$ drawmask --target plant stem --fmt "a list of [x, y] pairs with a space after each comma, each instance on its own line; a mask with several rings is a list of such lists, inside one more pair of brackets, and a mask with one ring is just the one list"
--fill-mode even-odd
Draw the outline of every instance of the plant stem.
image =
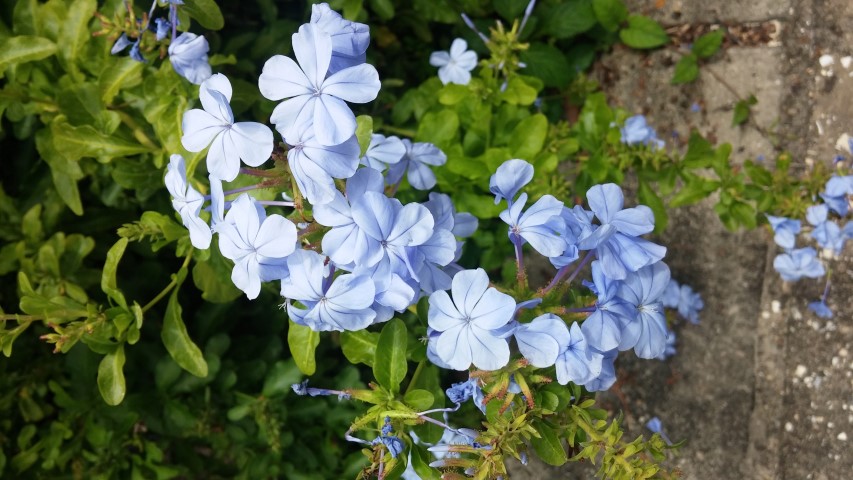
[[[169, 284], [149, 302], [145, 305], [142, 309], [143, 314], [155, 305], [167, 295], [171, 290], [177, 286], [177, 276], [175, 276]], [[192, 257], [194, 251], [195, 250], [191, 248], [182, 265], [181, 269], [187, 268]]]
[[408, 394], [412, 389], [419, 377], [425, 366], [426, 362], [425, 360], [421, 360], [418, 364], [414, 373], [407, 387], [406, 391], [404, 395]]
[[416, 132], [410, 129], [406, 129], [383, 124], [380, 130], [412, 138], [416, 137]]

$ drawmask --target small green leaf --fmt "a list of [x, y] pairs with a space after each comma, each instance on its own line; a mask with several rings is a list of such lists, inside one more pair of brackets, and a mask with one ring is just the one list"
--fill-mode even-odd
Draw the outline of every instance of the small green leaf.
[[36, 147], [42, 158], [49, 166], [56, 191], [69, 208], [77, 215], [84, 214], [77, 181], [85, 177], [78, 163], [68, 159], [56, 151], [50, 137], [50, 130], [42, 129], [35, 134]]
[[76, 62], [83, 47], [91, 38], [88, 27], [89, 22], [93, 19], [93, 15], [97, 9], [97, 4], [96, 0], [74, 0], [68, 7], [68, 15], [63, 19], [61, 28], [59, 33], [58, 42], [62, 47], [59, 51], [59, 58], [70, 72], [77, 72]]
[[671, 80], [671, 84], [684, 84], [693, 82], [698, 78], [699, 72], [698, 60], [696, 55], [691, 53], [682, 57], [675, 67], [675, 71]]
[[471, 96], [471, 91], [468, 86], [451, 83], [449, 83], [440, 90], [438, 94], [438, 99], [441, 104], [450, 106], [454, 105]]
[[524, 70], [527, 74], [535, 76], [541, 79], [547, 87], [565, 87], [571, 80], [574, 73], [567, 60], [567, 54], [554, 46], [542, 43], [536, 42], [530, 45], [528, 49], [520, 53], [520, 59], [527, 65]]
[[302, 378], [302, 374], [293, 359], [289, 359], [285, 361], [281, 360], [276, 362], [267, 374], [263, 385], [262, 394], [267, 397], [281, 396], [291, 391], [291, 386], [296, 383], [299, 383]]
[[316, 366], [315, 351], [320, 341], [320, 337], [319, 333], [312, 330], [309, 327], [297, 324], [290, 320], [287, 337], [291, 355], [300, 371], [306, 375], [311, 376], [316, 370]]
[[126, 384], [123, 369], [125, 361], [124, 345], [119, 345], [114, 351], [106, 355], [101, 361], [98, 368], [97, 381], [98, 387], [102, 397], [108, 405], [115, 406], [121, 403], [126, 393]]
[[371, 116], [367, 115], [361, 115], [356, 118], [357, 124], [356, 137], [361, 148], [360, 152], [360, 156], [363, 156], [367, 150], [371, 141], [373, 130], [373, 120]]
[[387, 21], [393, 18], [395, 14], [395, 8], [392, 0], [370, 0], [370, 4], [371, 8], [383, 21]]
[[178, 300], [178, 287], [175, 287], [168, 302], [161, 332], [161, 339], [168, 352], [178, 365], [193, 375], [204, 379], [208, 374], [208, 366], [200, 349], [191, 339], [182, 318], [182, 309]]
[[440, 147], [442, 147], [451, 142], [457, 134], [459, 129], [459, 118], [455, 111], [446, 109], [436, 112], [430, 112], [424, 115], [419, 124], [416, 137], [418, 141], [425, 141], [433, 143]]
[[417, 445], [413, 445], [411, 452], [411, 464], [413, 469], [422, 480], [441, 480], [442, 476], [441, 471], [435, 468], [429, 466], [430, 453], [426, 451], [425, 447]]
[[400, 384], [405, 377], [407, 372], [406, 352], [407, 348], [407, 330], [405, 324], [399, 319], [393, 319], [385, 324], [380, 335], [375, 354], [373, 365], [373, 373], [378, 383], [393, 392], [399, 392]]
[[55, 54], [58, 51], [56, 45], [48, 39], [40, 37], [28, 35], [22, 35], [20, 36], [10, 37], [0, 41], [0, 76], [9, 66], [43, 59]]
[[621, 0], [593, 0], [593, 8], [596, 16], [600, 24], [607, 30], [613, 32], [617, 31], [619, 27], [628, 17], [628, 10]]
[[341, 346], [345, 357], [353, 364], [362, 363], [372, 367], [376, 349], [380, 334], [373, 332], [369, 332], [366, 330], [358, 331], [345, 331], [341, 333]]
[[746, 122], [749, 118], [751, 111], [751, 107], [758, 103], [757, 99], [753, 94], [747, 99], [738, 101], [734, 108], [732, 126], [737, 126]]
[[692, 131], [688, 143], [688, 149], [682, 160], [683, 167], [697, 169], [710, 167], [713, 161], [715, 152], [711, 143], [704, 138], [698, 131]]
[[115, 134], [111, 135], [106, 135], [98, 131], [90, 125], [86, 125], [78, 127], [73, 126], [60, 116], [51, 123], [51, 131], [53, 135], [54, 148], [71, 161], [86, 157], [96, 158], [102, 161], [118, 157], [134, 155], [152, 151], [151, 149], [136, 142]]
[[[202, 292], [202, 298], [207, 301], [213, 303], [228, 303], [240, 296], [242, 292], [234, 286], [230, 279], [230, 275], [233, 267], [221, 254], [217, 247], [211, 244], [210, 255], [207, 261], [201, 262], [196, 262], [192, 272], [193, 280], [194, 285]], [[214, 243], [218, 241], [214, 238]]]
[[547, 118], [542, 114], [537, 113], [528, 117], [523, 120], [515, 127], [511, 136], [509, 146], [512, 152], [512, 158], [524, 159], [531, 162], [542, 149], [547, 135], [549, 126]]
[[649, 206], [654, 214], [655, 226], [655, 233], [660, 233], [665, 230], [668, 222], [668, 217], [664, 203], [654, 190], [649, 185], [647, 182], [641, 181], [639, 183], [638, 198], [641, 204]]
[[529, 85], [523, 80], [517, 76], [511, 79], [507, 84], [507, 88], [498, 95], [500, 99], [512, 105], [520, 105], [525, 106], [533, 104], [537, 97], [538, 93], [536, 89]]
[[585, 32], [595, 26], [598, 21], [591, 0], [566, 0], [548, 11], [544, 16], [542, 31], [547, 34], [559, 39], [567, 38], [575, 36]]
[[98, 83], [101, 94], [102, 101], [106, 104], [110, 104], [122, 88], [126, 88], [134, 86], [138, 84], [142, 81], [142, 71], [145, 65], [128, 57], [110, 57], [113, 61], [107, 62], [98, 79]]
[[531, 437], [530, 442], [540, 459], [549, 465], [558, 466], [562, 465], [568, 461], [566, 451], [561, 440], [557, 435], [553, 428], [540, 421], [535, 421], [531, 424], [540, 436], [539, 438]]
[[692, 51], [695, 54], [700, 58], [708, 58], [714, 55], [720, 48], [725, 35], [723, 30], [716, 30], [705, 34], [696, 39], [693, 44]]
[[415, 389], [407, 392], [404, 396], [404, 403], [417, 411], [423, 411], [432, 407], [434, 401], [434, 397], [432, 393], [426, 390], [420, 389]]
[[108, 251], [104, 267], [102, 272], [101, 285], [102, 291], [106, 294], [114, 301], [125, 309], [127, 309], [127, 304], [124, 295], [119, 289], [116, 282], [116, 274], [118, 266], [128, 243], [128, 238], [120, 238]]
[[218, 4], [213, 0], [184, 0], [184, 4], [180, 9], [185, 11], [203, 27], [210, 30], [221, 30], [224, 26], [224, 18]]
[[628, 19], [628, 27], [620, 30], [620, 38], [627, 46], [638, 49], [649, 49], [658, 47], [664, 45], [670, 41], [669, 37], [665, 30], [655, 21], [650, 18], [640, 15], [631, 15]]

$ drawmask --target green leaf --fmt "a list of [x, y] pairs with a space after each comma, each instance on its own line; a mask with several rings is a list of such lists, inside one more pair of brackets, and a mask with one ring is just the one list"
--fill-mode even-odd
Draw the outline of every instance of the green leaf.
[[562, 465], [568, 461], [566, 452], [561, 440], [556, 433], [553, 428], [540, 421], [535, 421], [531, 424], [540, 436], [539, 438], [531, 437], [530, 442], [540, 459], [549, 465], [558, 466]]
[[667, 44], [670, 40], [668, 35], [664, 29], [655, 21], [650, 18], [640, 15], [631, 15], [628, 19], [628, 27], [621, 30], [619, 34], [623, 43], [630, 47], [638, 49], [649, 49], [658, 47]]
[[97, 382], [100, 393], [104, 400], [108, 405], [115, 406], [121, 403], [126, 393], [126, 384], [123, 369], [125, 361], [124, 345], [119, 345], [114, 351], [106, 355], [101, 361], [98, 368], [97, 378]]
[[546, 86], [553, 87], [565, 87], [570, 82], [574, 72], [570, 67], [565, 54], [559, 49], [551, 45], [536, 42], [531, 44], [528, 50], [521, 52], [520, 58], [527, 66], [524, 71], [528, 74], [540, 78]]
[[106, 104], [110, 104], [122, 88], [128, 88], [139, 84], [142, 80], [142, 71], [144, 67], [143, 63], [135, 61], [129, 57], [109, 57], [115, 61], [106, 62], [104, 67], [98, 79], [98, 83], [101, 94], [102, 101]]
[[453, 83], [449, 83], [440, 90], [438, 94], [438, 99], [441, 104], [450, 106], [457, 104], [462, 101], [471, 96], [472, 92], [467, 85], [461, 85]]
[[559, 39], [572, 37], [585, 32], [595, 26], [598, 21], [592, 4], [592, 0], [566, 0], [548, 11], [544, 17], [542, 28], [542, 32]]
[[696, 55], [691, 53], [682, 57], [675, 67], [674, 73], [671, 82], [673, 85], [690, 83], [694, 81], [698, 78], [699, 72], [698, 59]]
[[105, 264], [103, 268], [101, 280], [101, 288], [104, 293], [123, 308], [127, 310], [127, 304], [123, 293], [118, 289], [116, 281], [116, 274], [118, 266], [128, 243], [128, 238], [120, 238], [110, 249], [107, 254]]
[[221, 11], [215, 0], [184, 0], [184, 4], [180, 9], [185, 11], [203, 27], [210, 30], [221, 30], [224, 26], [224, 19]]
[[309, 327], [297, 324], [290, 320], [287, 338], [291, 355], [300, 371], [306, 375], [311, 376], [316, 370], [316, 366], [315, 351], [320, 341], [320, 337], [319, 333], [312, 330]]
[[548, 119], [542, 114], [538, 113], [526, 118], [519, 123], [514, 129], [510, 139], [509, 146], [512, 152], [512, 158], [524, 159], [531, 162], [543, 147], [549, 128]]
[[379, 384], [395, 393], [399, 392], [400, 384], [405, 377], [407, 372], [406, 354], [407, 346], [407, 330], [405, 324], [398, 318], [386, 323], [382, 330], [377, 345], [373, 365], [373, 374]]
[[628, 10], [625, 6], [622, 0], [593, 0], [593, 8], [596, 16], [600, 24], [607, 30], [613, 32], [617, 31], [622, 23], [628, 18]]
[[668, 222], [668, 215], [664, 203], [654, 190], [649, 185], [647, 182], [641, 181], [639, 183], [638, 198], [641, 204], [649, 206], [654, 214], [655, 226], [655, 233], [660, 233], [665, 230]]
[[444, 146], [451, 142], [457, 134], [459, 129], [459, 118], [455, 111], [446, 109], [435, 112], [430, 112], [424, 115], [419, 124], [416, 137], [418, 141], [424, 141], [433, 143], [440, 147]]
[[729, 207], [729, 214], [740, 224], [749, 229], [754, 229], [757, 225], [756, 210], [750, 205], [740, 201], [734, 201]]
[[302, 379], [302, 374], [293, 359], [289, 359], [285, 361], [280, 360], [276, 362], [267, 374], [263, 385], [262, 394], [266, 397], [271, 397], [283, 395], [291, 391], [291, 386]]
[[70, 160], [58, 153], [55, 149], [48, 129], [41, 129], [35, 134], [36, 147], [43, 160], [49, 165], [54, 185], [59, 196], [76, 215], [83, 215], [83, 209], [77, 181], [83, 178], [84, 174], [76, 161]]
[[441, 480], [442, 476], [441, 471], [435, 468], [429, 466], [430, 453], [426, 451], [425, 447], [417, 445], [413, 445], [411, 452], [411, 464], [414, 470], [422, 480]]
[[370, 0], [370, 4], [371, 8], [381, 19], [385, 21], [389, 20], [393, 18], [395, 14], [395, 8], [392, 0]]
[[28, 35], [22, 35], [20, 36], [10, 37], [0, 41], [0, 76], [9, 66], [43, 59], [55, 54], [57, 52], [57, 48], [55, 44], [46, 38]]
[[691, 134], [688, 143], [688, 149], [682, 160], [683, 167], [697, 169], [710, 167], [713, 161], [715, 153], [713, 147], [710, 142], [705, 139], [701, 134], [694, 130]]
[[773, 182], [773, 176], [771, 172], [762, 166], [757, 164], [751, 160], [745, 160], [744, 169], [754, 184], [762, 186], [772, 186]]
[[[83, 46], [88, 42], [91, 37], [89, 32], [88, 25], [97, 9], [97, 4], [96, 0], [74, 0], [68, 7], [68, 14], [63, 20], [59, 34], [58, 43], [62, 48], [58, 52], [60, 60], [64, 63], [65, 67], [73, 74], [77, 72], [76, 63]], [[75, 76], [80, 76], [78, 72]]]
[[525, 106], [533, 104], [539, 94], [536, 89], [529, 85], [523, 80], [517, 76], [509, 81], [505, 90], [498, 95], [500, 99], [512, 105], [520, 105]]
[[[210, 250], [210, 255], [207, 261], [201, 262], [196, 262], [192, 273], [194, 285], [202, 292], [202, 298], [207, 301], [213, 303], [227, 303], [232, 301], [242, 294], [240, 290], [236, 288], [230, 278], [233, 265], [221, 255], [219, 249], [212, 244]], [[218, 242], [215, 238], [213, 242]]]
[[669, 206], [672, 208], [688, 205], [696, 203], [706, 198], [719, 187], [720, 182], [700, 177], [693, 177], [688, 179], [682, 189], [675, 194], [669, 202]]
[[522, 16], [526, 7], [530, 1], [527, 0], [495, 0], [492, 2], [495, 10], [502, 18], [510, 22]]
[[208, 366], [200, 349], [191, 339], [182, 318], [182, 309], [178, 300], [178, 285], [174, 288], [167, 305], [161, 332], [161, 339], [168, 352], [178, 365], [193, 375], [204, 379], [208, 374]]
[[57, 117], [51, 124], [54, 147], [71, 161], [86, 157], [96, 158], [100, 161], [108, 161], [113, 158], [150, 152], [153, 150], [134, 141], [123, 138], [116, 134], [106, 135], [99, 132], [93, 127], [89, 125], [74, 127], [61, 117]]
[[420, 389], [414, 389], [407, 392], [404, 396], [404, 403], [417, 411], [423, 411], [429, 409], [434, 404], [434, 397], [432, 393], [426, 390]]
[[725, 35], [723, 30], [716, 30], [705, 34], [696, 39], [693, 44], [692, 52], [700, 58], [708, 58], [714, 55], [720, 48]]
[[734, 108], [732, 126], [737, 126], [746, 122], [749, 118], [751, 111], [751, 107], [758, 103], [757, 99], [753, 94], [747, 99], [738, 101]]
[[362, 363], [372, 367], [380, 334], [363, 330], [358, 331], [346, 331], [342, 332], [340, 337], [342, 350], [348, 361], [353, 364]]
[[371, 141], [373, 130], [373, 120], [371, 116], [367, 115], [361, 115], [356, 118], [357, 122], [356, 137], [361, 148], [360, 152], [360, 156], [363, 156], [367, 150]]

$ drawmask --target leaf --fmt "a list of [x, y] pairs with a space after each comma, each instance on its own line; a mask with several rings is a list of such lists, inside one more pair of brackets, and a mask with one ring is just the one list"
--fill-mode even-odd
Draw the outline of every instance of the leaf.
[[732, 126], [737, 126], [746, 122], [749, 118], [751, 111], [751, 107], [758, 103], [757, 99], [753, 94], [747, 99], [738, 101], [734, 108]]
[[63, 62], [67, 70], [75, 76], [80, 76], [76, 66], [76, 62], [80, 52], [85, 44], [92, 37], [89, 33], [88, 25], [97, 9], [97, 4], [96, 0], [74, 0], [68, 7], [68, 14], [63, 20], [57, 43], [63, 47], [58, 52], [60, 60]]
[[128, 238], [120, 238], [108, 251], [101, 278], [101, 290], [105, 293], [113, 300], [125, 309], [127, 309], [127, 304], [123, 293], [118, 289], [116, 281], [116, 276], [118, 265], [122, 257], [128, 243]]
[[161, 339], [166, 349], [174, 361], [185, 370], [198, 377], [205, 378], [208, 374], [208, 366], [200, 349], [191, 339], [182, 318], [182, 309], [178, 300], [179, 285], [174, 288], [167, 305], [161, 332]]
[[542, 32], [559, 39], [572, 37], [585, 32], [595, 26], [598, 21], [592, 4], [592, 0], [567, 0], [548, 11], [544, 17], [542, 28]]
[[698, 78], [699, 72], [698, 59], [696, 55], [691, 53], [682, 57], [675, 67], [674, 73], [670, 83], [674, 85], [690, 83], [694, 81]]
[[373, 120], [371, 116], [367, 115], [361, 115], [356, 118], [357, 122], [356, 137], [361, 148], [359, 156], [363, 156], [368, 149], [373, 131]]
[[530, 442], [540, 459], [549, 465], [558, 466], [562, 465], [568, 461], [566, 452], [561, 440], [557, 435], [553, 428], [540, 421], [535, 421], [531, 424], [539, 434], [539, 438], [534, 437], [530, 438]]
[[358, 331], [345, 331], [341, 333], [341, 345], [344, 355], [351, 364], [363, 363], [372, 367], [380, 334], [373, 332], [369, 332], [366, 330]]
[[28, 35], [22, 35], [20, 36], [10, 37], [0, 41], [0, 74], [6, 70], [9, 66], [44, 59], [53, 55], [57, 52], [57, 48], [55, 44], [46, 38]]
[[420, 389], [415, 389], [407, 392], [404, 396], [404, 403], [417, 411], [421, 411], [429, 409], [434, 404], [434, 397], [432, 393], [426, 390]]
[[97, 131], [94, 127], [87, 125], [77, 127], [73, 126], [60, 116], [51, 123], [54, 147], [71, 161], [86, 157], [96, 158], [100, 161], [108, 161], [112, 158], [133, 155], [154, 151], [138, 143], [121, 137], [115, 134], [107, 136]]
[[392, 0], [370, 0], [370, 5], [372, 10], [384, 21], [390, 20], [394, 17], [395, 13], [395, 8]]
[[395, 393], [399, 392], [400, 384], [405, 377], [407, 372], [406, 354], [407, 346], [407, 332], [405, 324], [397, 318], [386, 323], [382, 330], [377, 345], [373, 365], [373, 374], [379, 384]]
[[640, 15], [631, 15], [628, 19], [628, 27], [621, 30], [619, 34], [623, 43], [630, 47], [638, 49], [649, 49], [658, 47], [664, 45], [670, 41], [668, 34], [664, 30], [658, 23], [650, 18]]
[[510, 79], [505, 90], [498, 95], [500, 99], [512, 105], [520, 105], [524, 106], [533, 104], [539, 94], [536, 89], [529, 85], [523, 80], [517, 76]]
[[221, 30], [224, 26], [224, 19], [221, 10], [214, 0], [184, 0], [184, 4], [181, 8], [200, 24], [203, 27], [210, 30]]
[[622, 0], [593, 0], [593, 8], [596, 16], [600, 24], [607, 30], [613, 32], [617, 31], [619, 27], [627, 18], [629, 13]]
[[108, 405], [115, 406], [121, 403], [126, 393], [126, 385], [123, 369], [125, 361], [124, 345], [119, 345], [114, 351], [106, 355], [101, 361], [98, 368], [97, 381], [98, 387], [102, 397]]
[[725, 35], [723, 30], [716, 30], [705, 34], [696, 39], [693, 44], [692, 52], [700, 58], [706, 59], [714, 55], [720, 48]]
[[144, 67], [143, 63], [135, 61], [129, 57], [109, 57], [116, 59], [111, 62], [107, 62], [98, 79], [98, 83], [101, 94], [102, 101], [106, 104], [110, 104], [122, 88], [126, 88], [134, 86], [138, 84], [142, 81], [142, 71]]
[[54, 185], [59, 196], [76, 215], [83, 215], [83, 209], [77, 181], [82, 179], [84, 175], [77, 162], [68, 159], [56, 151], [50, 137], [50, 130], [42, 129], [35, 134], [36, 147], [43, 160], [49, 165]]
[[319, 344], [320, 338], [319, 333], [312, 330], [309, 327], [297, 324], [290, 320], [287, 338], [292, 358], [301, 372], [309, 376], [315, 373], [316, 367], [315, 350]]
[[638, 198], [639, 202], [650, 207], [655, 217], [655, 233], [660, 233], [665, 230], [668, 222], [668, 215], [664, 203], [655, 191], [651, 188], [647, 182], [641, 181], [639, 183]]
[[423, 480], [441, 480], [442, 476], [441, 471], [435, 468], [429, 466], [430, 453], [426, 451], [424, 447], [417, 445], [413, 445], [411, 451], [411, 463], [412, 467], [418, 476]]
[[291, 386], [301, 380], [302, 374], [293, 359], [289, 359], [285, 361], [280, 360], [276, 362], [267, 374], [263, 385], [262, 394], [266, 397], [271, 397], [283, 395], [291, 391]]
[[509, 22], [521, 17], [523, 14], [525, 9], [529, 2], [528, 0], [493, 0], [493, 6], [495, 10], [501, 17]]
[[688, 143], [688, 149], [682, 160], [683, 166], [687, 168], [705, 168], [710, 167], [714, 157], [714, 150], [712, 145], [700, 134], [694, 130], [691, 134]]
[[444, 109], [437, 112], [430, 112], [424, 115], [419, 124], [416, 137], [418, 141], [432, 142], [441, 148], [452, 141], [458, 133], [459, 127], [459, 118], [455, 111]]
[[512, 158], [524, 159], [530, 162], [542, 150], [547, 135], [549, 126], [547, 118], [542, 114], [537, 113], [526, 118], [520, 122], [514, 129], [510, 139], [509, 146], [512, 152]]
[[565, 87], [570, 81], [574, 73], [569, 64], [564, 53], [559, 49], [551, 45], [536, 42], [531, 44], [528, 50], [521, 52], [520, 59], [527, 65], [524, 70], [527, 74], [535, 76], [541, 79], [547, 87]]
[[[232, 301], [242, 294], [240, 290], [236, 288], [230, 278], [232, 267], [229, 263], [221, 254], [219, 249], [212, 245], [209, 250], [210, 255], [207, 261], [201, 262], [196, 262], [192, 272], [193, 280], [194, 285], [202, 292], [202, 298], [207, 301], [213, 303], [227, 303]], [[183, 232], [187, 235], [186, 228]]]

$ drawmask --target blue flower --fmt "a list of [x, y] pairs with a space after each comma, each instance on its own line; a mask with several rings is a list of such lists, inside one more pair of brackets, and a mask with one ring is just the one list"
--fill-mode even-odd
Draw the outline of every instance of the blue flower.
[[833, 318], [833, 312], [825, 302], [824, 299], [820, 301], [816, 301], [808, 303], [808, 308], [821, 318]]
[[430, 327], [440, 333], [436, 341], [435, 350], [440, 359], [455, 370], [467, 370], [473, 363], [476, 368], [486, 370], [496, 370], [508, 364], [510, 352], [507, 340], [493, 336], [492, 332], [504, 326], [512, 319], [515, 309], [515, 302], [510, 296], [489, 287], [489, 277], [483, 269], [459, 271], [454, 277], [452, 283], [453, 301], [445, 291], [434, 292], [429, 298], [428, 322]]
[[299, 128], [289, 130], [284, 140], [293, 147], [288, 150], [287, 156], [292, 175], [299, 189], [312, 205], [319, 205], [331, 202], [335, 197], [337, 190], [333, 178], [345, 179], [352, 176], [357, 170], [359, 161], [358, 157], [360, 150], [357, 139], [354, 135], [344, 142], [333, 146], [326, 146], [317, 140], [315, 128], [310, 124], [304, 124]]
[[797, 249], [778, 255], [774, 260], [773, 265], [784, 281], [796, 281], [803, 277], [814, 278], [818, 278], [825, 275], [825, 270], [823, 265], [817, 257], [817, 253], [814, 248], [809, 247]]
[[134, 60], [141, 63], [147, 63], [147, 61], [141, 53], [140, 48], [140, 39], [137, 39], [132, 45], [130, 51], [129, 56]]
[[380, 262], [371, 267], [356, 268], [353, 272], [354, 274], [367, 276], [374, 282], [375, 292], [374, 303], [369, 307], [377, 313], [372, 323], [385, 322], [393, 317], [395, 312], [402, 312], [416, 300], [416, 291], [398, 274], [391, 272], [391, 262]]
[[386, 137], [380, 134], [372, 134], [370, 143], [364, 155], [360, 158], [360, 163], [381, 172], [385, 171], [389, 166], [398, 163], [406, 153], [406, 148], [404, 144], [398, 137], [394, 136]]
[[677, 353], [676, 346], [676, 340], [677, 342], [676, 333], [672, 330], [668, 330], [667, 333], [666, 346], [664, 351], [656, 358], [663, 361], [673, 356]]
[[463, 85], [467, 85], [471, 79], [471, 71], [477, 66], [477, 54], [473, 51], [467, 50], [467, 43], [464, 39], [458, 38], [452, 42], [450, 51], [438, 51], [432, 53], [429, 60], [431, 65], [435, 67], [439, 67], [438, 75], [443, 84], [453, 83]]
[[299, 64], [282, 55], [275, 55], [266, 62], [259, 78], [259, 85], [262, 95], [271, 100], [287, 99], [273, 110], [271, 118], [277, 129], [288, 137], [292, 128], [299, 128], [306, 123], [313, 124], [317, 141], [323, 145], [337, 145], [346, 141], [356, 133], [356, 118], [345, 102], [364, 103], [374, 100], [380, 88], [378, 73], [374, 67], [368, 64], [361, 64], [344, 69], [326, 77], [332, 56], [332, 37], [312, 24], [304, 24], [293, 37], [293, 49]]
[[624, 280], [619, 286], [618, 295], [636, 309], [634, 318], [622, 329], [619, 350], [626, 350], [632, 347], [638, 357], [646, 359], [656, 358], [664, 351], [666, 344], [667, 327], [661, 300], [670, 281], [670, 270], [662, 261], [652, 265], [644, 267]]
[[657, 417], [653, 417], [646, 423], [645, 427], [652, 432], [660, 435], [660, 436], [666, 443], [671, 445], [672, 443], [666, 434], [663, 430], [661, 420]]
[[622, 283], [611, 279], [604, 274], [601, 262], [597, 260], [592, 263], [593, 292], [598, 296], [595, 306], [595, 310], [583, 321], [581, 328], [587, 343], [599, 351], [604, 352], [619, 347], [622, 341], [622, 331], [623, 325], [628, 323], [635, 316], [631, 306], [617, 294]]
[[397, 458], [397, 456], [401, 454], [404, 449], [404, 444], [398, 437], [394, 436], [384, 436], [384, 435], [376, 438], [373, 443], [375, 444], [380, 443], [384, 444], [393, 458]]
[[295, 224], [277, 213], [266, 217], [263, 207], [255, 203], [254, 199], [247, 194], [243, 194], [233, 202], [224, 222], [216, 224], [215, 228], [219, 236], [219, 248], [224, 256], [234, 261], [231, 278], [235, 286], [244, 291], [249, 299], [254, 299], [259, 295], [261, 282], [281, 279], [286, 274], [284, 259], [293, 253], [296, 247], [297, 235]]
[[597, 377], [584, 383], [584, 388], [591, 392], [608, 390], [616, 381], [617, 377], [615, 369], [615, 360], [618, 354], [618, 350], [611, 350], [603, 354], [601, 371]]
[[[281, 291], [282, 296], [288, 299], [287, 308], [290, 318], [296, 323], [310, 327], [313, 331], [355, 331], [364, 329], [373, 322], [376, 314], [370, 307], [375, 297], [375, 287], [371, 278], [364, 275], [344, 274], [333, 279], [329, 266], [324, 264], [326, 258], [312, 251], [300, 250], [287, 258], [289, 276], [282, 280]], [[297, 301], [303, 304], [305, 308], [297, 307], [289, 301]]]
[[768, 215], [766, 216], [775, 234], [774, 239], [775, 243], [781, 247], [787, 249], [791, 249], [795, 247], [796, 235], [801, 231], [801, 222], [798, 220], [791, 219], [784, 217], [779, 217]]
[[166, 38], [170, 31], [171, 27], [171, 23], [166, 19], [162, 18], [158, 18], [154, 20], [156, 26], [155, 35], [156, 40], [160, 41]]
[[567, 244], [565, 239], [566, 227], [564, 222], [560, 215], [563, 209], [563, 203], [550, 195], [544, 195], [522, 215], [522, 210], [527, 202], [527, 193], [522, 193], [516, 202], [508, 209], [501, 212], [500, 218], [509, 225], [508, 235], [513, 244], [520, 246], [527, 242], [538, 252], [547, 257], [555, 257], [561, 255], [566, 249]]
[[212, 71], [208, 61], [208, 56], [209, 46], [207, 40], [203, 36], [199, 36], [189, 32], [185, 32], [180, 35], [169, 45], [168, 50], [170, 61], [175, 72], [189, 81], [194, 84], [199, 85], [212, 75]]
[[557, 381], [562, 385], [566, 385], [570, 381], [576, 384], [584, 384], [597, 378], [602, 372], [603, 355], [590, 348], [583, 333], [577, 323], [573, 323], [569, 331], [570, 335], [567, 343], [561, 346], [561, 350], [556, 362]]
[[698, 314], [704, 307], [704, 303], [699, 293], [694, 292], [690, 286], [686, 285], [681, 285], [679, 292], [679, 299], [677, 309], [679, 314], [693, 324], [699, 324], [699, 319]]
[[387, 183], [392, 184], [399, 184], [402, 180], [403, 175], [406, 174], [410, 185], [414, 188], [420, 190], [430, 190], [436, 185], [436, 176], [429, 167], [445, 165], [448, 156], [432, 143], [421, 142], [413, 143], [407, 139], [402, 140], [407, 152], [400, 161], [390, 166], [387, 173]]
[[829, 207], [825, 204], [808, 207], [806, 217], [808, 222], [815, 227], [810, 236], [823, 248], [833, 250], [835, 254], [839, 254], [843, 249], [847, 236], [842, 231], [838, 224], [828, 219]]
[[474, 396], [475, 389], [479, 388], [478, 380], [475, 376], [464, 382], [454, 383], [451, 387], [446, 390], [446, 394], [450, 401], [457, 404], [461, 404], [470, 399]]
[[332, 45], [332, 52], [328, 75], [336, 72], [365, 62], [367, 49], [370, 41], [369, 29], [367, 25], [346, 20], [339, 14], [331, 9], [327, 3], [313, 4], [310, 23], [315, 25], [331, 37]]
[[650, 146], [654, 148], [663, 148], [664, 144], [663, 140], [658, 139], [655, 130], [647, 124], [646, 118], [642, 115], [638, 115], [627, 118], [624, 126], [621, 130], [621, 142], [630, 145], [635, 145], [640, 144]]
[[173, 153], [170, 158], [165, 179], [166, 186], [173, 198], [172, 203], [174, 209], [180, 214], [183, 225], [189, 229], [191, 243], [195, 247], [201, 249], [209, 248], [212, 237], [211, 227], [199, 216], [205, 198], [189, 184], [186, 175], [185, 159], [181, 156]]
[[199, 97], [204, 109], [193, 109], [184, 113], [182, 121], [183, 135], [180, 142], [189, 152], [199, 152], [210, 146], [207, 157], [207, 164], [210, 174], [224, 181], [233, 181], [239, 173], [241, 159], [247, 165], [255, 167], [259, 166], [269, 159], [273, 149], [273, 133], [267, 126], [256, 122], [235, 122], [229, 103], [232, 95], [232, 88], [229, 80], [223, 74], [216, 74], [203, 81], [199, 91]]
[[[580, 225], [582, 232], [579, 236], [578, 245], [579, 250], [595, 250], [604, 274], [613, 279], [618, 280], [626, 278], [628, 272], [635, 272], [643, 267], [660, 261], [666, 253], [666, 248], [643, 239], [637, 236], [651, 232], [654, 228], [654, 215], [649, 207], [642, 205], [632, 208], [623, 209], [624, 198], [620, 187], [612, 183], [594, 186], [586, 193], [590, 208], [601, 223], [599, 227], [589, 223]], [[581, 216], [573, 215], [574, 220], [580, 223], [585, 219]]]
[[843, 217], [847, 215], [849, 208], [849, 203], [848, 196], [853, 194], [853, 175], [843, 176], [837, 176], [833, 175], [827, 182], [825, 186], [825, 191], [820, 193], [820, 195], [829, 207], [831, 209]]
[[661, 298], [662, 305], [667, 308], [677, 309], [679, 304], [680, 296], [680, 284], [676, 280], [671, 278]]
[[115, 42], [111, 49], [110, 53], [114, 55], [121, 52], [130, 45], [134, 43], [130, 41], [127, 37], [125, 33], [122, 33]]
[[516, 159], [512, 159], [503, 163], [490, 178], [490, 192], [495, 195], [495, 204], [498, 204], [502, 199], [506, 199], [511, 208], [516, 194], [533, 179], [534, 169], [532, 165], [524, 160]]
[[521, 353], [533, 365], [539, 368], [546, 368], [554, 364], [563, 346], [569, 343], [569, 331], [564, 321], [555, 315], [551, 314], [543, 314], [529, 323], [520, 325], [513, 333]]

